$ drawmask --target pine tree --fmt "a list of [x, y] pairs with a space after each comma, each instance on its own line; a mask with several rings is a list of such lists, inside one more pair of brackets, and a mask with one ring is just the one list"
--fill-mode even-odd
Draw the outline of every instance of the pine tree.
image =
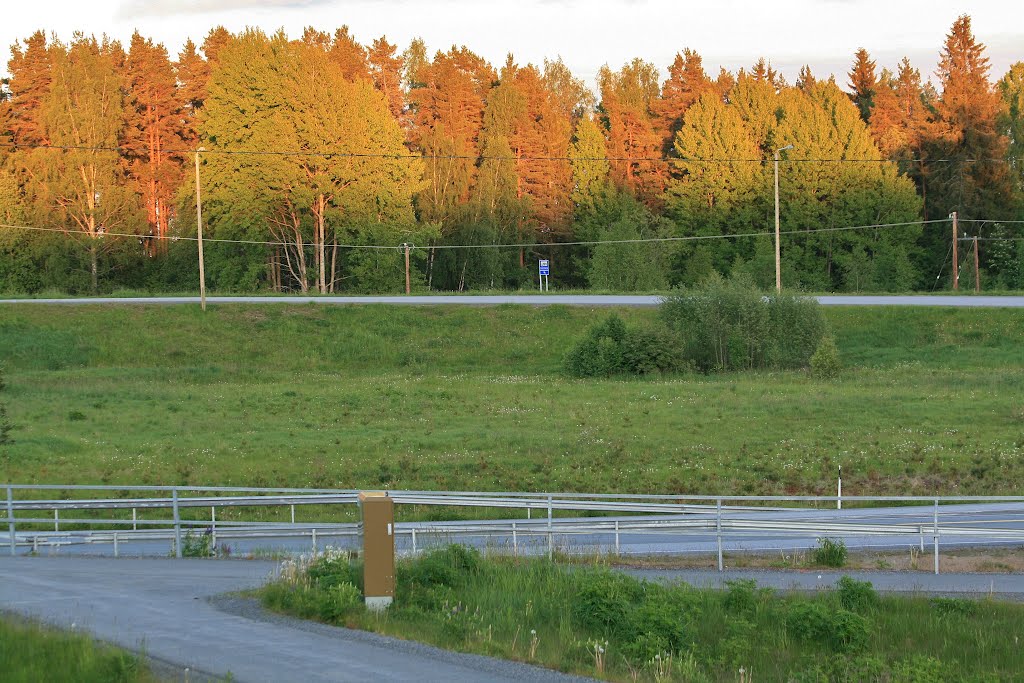
[[367, 53], [370, 74], [376, 88], [386, 96], [392, 116], [398, 121], [405, 123], [405, 103], [402, 88], [402, 76], [405, 69], [405, 63], [403, 57], [396, 54], [397, 46], [387, 42], [386, 38], [382, 36], [374, 41]]
[[336, 30], [329, 52], [330, 59], [337, 65], [343, 78], [352, 81], [359, 79], [369, 80], [370, 76], [366, 49], [350, 34], [348, 26], [343, 26]]
[[[610, 166], [607, 157], [604, 137], [598, 124], [589, 117], [580, 118], [576, 126], [574, 140], [570, 152], [573, 182], [571, 196], [577, 221], [582, 222], [596, 214], [598, 208], [611, 193]], [[581, 239], [593, 240], [595, 235], [578, 235]]]
[[1024, 209], [1024, 61], [1013, 64], [1007, 73], [999, 82], [998, 89], [1005, 106], [1001, 128], [1010, 141], [1007, 150], [1007, 158], [1013, 172], [1018, 206]]
[[617, 72], [613, 72], [606, 66], [599, 70], [600, 114], [607, 133], [608, 156], [611, 162], [613, 180], [620, 187], [634, 194], [646, 203], [656, 204], [660, 198], [666, 177], [666, 166], [661, 160], [661, 140], [655, 129], [651, 106], [659, 94], [658, 73], [654, 66], [637, 58], [626, 64]]
[[166, 246], [162, 239], [168, 235], [174, 209], [174, 197], [183, 175], [183, 159], [178, 152], [169, 150], [180, 150], [185, 139], [183, 107], [176, 85], [176, 78], [165, 48], [146, 39], [135, 31], [130, 46], [126, 68], [127, 124], [122, 136], [127, 152], [130, 173], [142, 198], [151, 234], [157, 239], [151, 251], [160, 251]]
[[876, 76], [876, 62], [870, 59], [867, 49], [861, 48], [855, 54], [855, 59], [849, 74], [849, 86], [852, 92], [851, 97], [858, 109], [862, 119], [867, 123], [870, 119], [878, 84]]
[[469, 197], [476, 173], [475, 159], [480, 155], [485, 100], [498, 76], [485, 60], [464, 48], [453, 48], [446, 53], [438, 52], [432, 61], [419, 64], [414, 78], [420, 79], [419, 84], [411, 89], [408, 96], [411, 108], [415, 112], [410, 137], [413, 148], [421, 152], [425, 160], [427, 187], [417, 196], [417, 210], [424, 220], [440, 223], [443, 231], [451, 231]]
[[48, 143], [42, 120], [42, 107], [43, 101], [50, 89], [52, 80], [52, 57], [44, 32], [37, 31], [24, 41], [25, 48], [16, 43], [11, 49], [12, 56], [8, 64], [8, 69], [11, 75], [10, 86], [10, 118], [8, 125], [14, 143], [22, 145], [35, 145]]
[[703, 93], [712, 90], [714, 86], [704, 70], [701, 56], [695, 51], [687, 48], [681, 53], [677, 53], [673, 62], [669, 69], [669, 77], [662, 86], [660, 98], [654, 101], [652, 105], [653, 112], [657, 119], [657, 129], [663, 140], [662, 152], [668, 153], [673, 149], [675, 134], [682, 125], [683, 117], [690, 106], [698, 100]]
[[178, 87], [178, 96], [183, 108], [183, 115], [184, 119], [182, 129], [186, 142], [195, 143], [197, 139], [197, 133], [196, 129], [199, 115], [206, 97], [207, 85], [210, 75], [209, 63], [197, 52], [196, 45], [189, 39], [185, 44], [174, 66], [175, 76]]
[[1005, 106], [999, 94], [989, 81], [989, 59], [984, 55], [985, 46], [977, 41], [972, 32], [970, 17], [964, 15], [957, 19], [948, 35], [941, 54], [937, 75], [943, 88], [936, 104], [936, 138], [932, 144], [933, 156], [953, 160], [933, 168], [929, 198], [929, 216], [944, 216], [955, 209], [962, 218], [1000, 219], [1008, 216], [1012, 202], [1012, 190], [1007, 165], [990, 161], [1004, 158], [1010, 141], [998, 127]]

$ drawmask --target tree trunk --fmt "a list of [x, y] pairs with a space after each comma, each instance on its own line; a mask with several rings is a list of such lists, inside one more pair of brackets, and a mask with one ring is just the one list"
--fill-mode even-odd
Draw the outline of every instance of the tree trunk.
[[326, 277], [326, 260], [325, 237], [325, 207], [326, 201], [324, 195], [319, 194], [316, 201], [317, 207], [317, 231], [318, 235], [317, 244], [318, 268], [318, 288], [320, 294], [327, 294]]
[[90, 257], [91, 288], [94, 295], [98, 295], [98, 249], [95, 240], [97, 238], [92, 238], [90, 241], [89, 251]]

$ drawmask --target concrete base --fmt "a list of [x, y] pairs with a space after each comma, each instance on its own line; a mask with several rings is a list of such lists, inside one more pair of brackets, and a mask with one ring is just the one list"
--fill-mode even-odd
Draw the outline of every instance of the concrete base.
[[389, 596], [379, 596], [375, 597], [367, 596], [365, 599], [365, 603], [367, 608], [372, 611], [379, 612], [384, 611], [393, 601], [393, 597]]

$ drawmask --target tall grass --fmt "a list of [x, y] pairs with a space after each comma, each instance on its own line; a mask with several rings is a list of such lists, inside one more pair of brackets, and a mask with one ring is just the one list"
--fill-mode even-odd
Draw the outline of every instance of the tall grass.
[[[546, 490], [778, 494], [833, 492], [837, 465], [843, 465], [845, 491], [851, 494], [1020, 493], [1024, 476], [1024, 362], [1024, 317], [1015, 311], [946, 309], [825, 309], [846, 369], [837, 381], [819, 381], [803, 371], [742, 372], [713, 376], [691, 373], [650, 378], [575, 380], [561, 374], [563, 355], [591, 324], [607, 317], [609, 310], [560, 307], [415, 308], [375, 306], [332, 307], [314, 306], [212, 306], [205, 315], [190, 307], [0, 307], [0, 362], [7, 366], [7, 402], [15, 443], [0, 452], [0, 479], [20, 482]], [[657, 318], [654, 309], [619, 309], [626, 325], [647, 325]]]
[[308, 618], [424, 641], [446, 648], [531, 662], [552, 668], [615, 680], [736, 681], [741, 670], [753, 681], [1024, 681], [1024, 606], [1018, 604], [917, 597], [878, 597], [869, 584], [845, 578], [836, 590], [814, 596], [779, 594], [745, 581], [733, 582], [723, 591], [643, 582], [599, 567], [565, 567], [537, 559], [485, 558], [473, 551], [450, 547], [398, 564], [396, 601], [383, 616], [369, 613], [349, 597], [340, 610], [336, 594], [352, 595], [360, 587], [362, 567], [337, 554], [317, 558], [261, 591], [262, 602], [270, 608]]
[[37, 683], [45, 681], [74, 681], [78, 683], [149, 683], [157, 680], [138, 656], [120, 649], [98, 643], [85, 634], [58, 630], [41, 625], [37, 622], [11, 618], [0, 618], [0, 679], [8, 683]]

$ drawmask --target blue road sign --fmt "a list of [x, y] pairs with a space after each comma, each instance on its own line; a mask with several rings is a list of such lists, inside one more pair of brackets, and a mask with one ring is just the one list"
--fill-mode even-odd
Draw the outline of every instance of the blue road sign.
[[549, 275], [549, 260], [539, 260], [539, 274], [545, 276]]

